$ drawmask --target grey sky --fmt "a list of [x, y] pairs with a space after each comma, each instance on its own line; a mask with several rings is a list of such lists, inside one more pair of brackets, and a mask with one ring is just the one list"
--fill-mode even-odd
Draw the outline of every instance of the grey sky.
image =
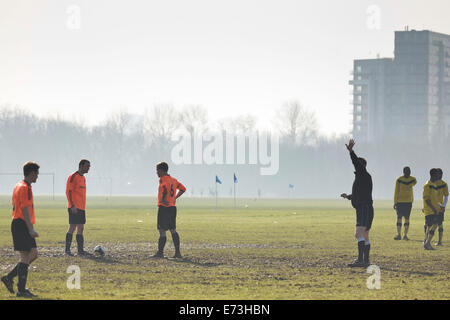
[[[214, 1], [210, 0], [122, 1], [86, 0], [0, 0], [0, 103], [18, 104], [41, 116], [57, 112], [68, 118], [82, 118], [90, 124], [103, 120], [107, 113], [125, 106], [130, 111], [139, 113], [156, 103], [172, 103], [178, 108], [188, 104], [198, 104], [207, 107], [213, 119], [240, 114], [255, 114], [263, 125], [268, 125], [276, 110], [283, 102], [295, 99], [317, 113], [322, 132], [329, 134], [335, 132], [342, 133], [348, 131], [350, 125], [349, 82], [353, 58], [393, 57], [394, 30], [403, 30], [407, 24], [412, 29], [429, 29], [443, 33], [450, 33], [450, 2], [446, 0], [413, 1], [409, 0], [382, 1], [350, 0], [341, 1], [241, 0]], [[66, 26], [71, 15], [67, 10], [72, 4], [80, 7], [81, 29], [72, 30]], [[380, 29], [369, 28], [367, 22], [372, 16], [367, 10], [375, 4], [380, 10]]]

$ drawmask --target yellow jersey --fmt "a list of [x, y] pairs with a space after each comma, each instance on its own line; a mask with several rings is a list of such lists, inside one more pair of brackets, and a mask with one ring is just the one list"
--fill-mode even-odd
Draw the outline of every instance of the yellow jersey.
[[401, 176], [396, 180], [394, 198], [394, 204], [401, 203], [412, 203], [414, 198], [413, 195], [413, 188], [417, 183], [416, 177], [410, 176], [407, 178], [403, 176]]
[[440, 206], [443, 202], [443, 194], [445, 190], [446, 184], [439, 184], [439, 181], [435, 182], [427, 181], [423, 188], [423, 211], [426, 216], [434, 213], [430, 206], [425, 201], [430, 200], [432, 205], [436, 210], [440, 211]]

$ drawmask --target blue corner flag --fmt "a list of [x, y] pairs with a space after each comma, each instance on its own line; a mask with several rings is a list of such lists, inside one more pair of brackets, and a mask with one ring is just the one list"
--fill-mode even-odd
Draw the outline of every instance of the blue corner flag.
[[289, 188], [291, 188], [291, 189], [295, 187], [293, 186], [295, 185], [289, 184]]
[[216, 183], [222, 184], [222, 183], [216, 174]]
[[238, 181], [236, 176], [234, 173], [234, 183], [238, 183], [236, 182]]

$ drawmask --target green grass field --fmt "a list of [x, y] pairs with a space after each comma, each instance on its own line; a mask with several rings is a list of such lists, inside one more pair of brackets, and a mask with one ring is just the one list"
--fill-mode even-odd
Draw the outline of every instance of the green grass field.
[[[340, 200], [268, 200], [238, 199], [238, 211], [234, 213], [232, 199], [219, 199], [219, 209], [216, 213], [214, 199], [201, 199], [179, 198], [177, 228], [180, 235], [183, 260], [159, 259], [151, 258], [157, 247], [156, 212], [155, 199], [147, 197], [117, 197], [107, 200], [101, 197], [88, 198], [87, 219], [85, 234], [86, 249], [91, 252], [96, 244], [102, 244], [107, 250], [106, 257], [67, 257], [63, 255], [65, 235], [68, 221], [64, 197], [59, 197], [54, 201], [47, 197], [34, 197], [37, 219], [36, 230], [41, 234], [37, 240], [40, 257], [31, 265], [27, 286], [42, 299], [193, 299], [197, 300], [228, 299], [281, 299], [285, 300], [306, 299], [450, 299], [450, 229], [444, 236], [444, 246], [434, 251], [425, 251], [422, 246], [424, 221], [418, 200], [413, 210], [409, 235], [411, 241], [394, 241], [396, 216], [389, 201], [375, 201], [375, 217], [371, 234], [371, 262], [381, 268], [381, 289], [367, 289], [366, 281], [371, 275], [364, 269], [352, 269], [345, 266], [355, 258], [356, 244], [354, 237], [355, 214], [348, 201]], [[12, 249], [10, 229], [10, 197], [2, 196], [0, 200], [0, 274], [6, 274], [17, 262], [17, 257]], [[67, 281], [70, 275], [66, 270], [72, 264], [81, 268], [81, 289], [68, 290]], [[0, 299], [17, 299], [1, 285]], [[169, 232], [165, 255], [173, 256], [172, 241]], [[76, 251], [75, 238], [71, 250]]]

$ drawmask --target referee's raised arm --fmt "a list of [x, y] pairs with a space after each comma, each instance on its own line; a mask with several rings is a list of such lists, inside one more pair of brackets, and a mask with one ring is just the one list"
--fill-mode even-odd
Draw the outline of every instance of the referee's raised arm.
[[365, 168], [365, 167], [353, 150], [355, 143], [354, 139], [350, 139], [348, 144], [346, 144], [346, 146], [350, 154], [351, 159], [356, 171], [358, 172], [367, 170]]

